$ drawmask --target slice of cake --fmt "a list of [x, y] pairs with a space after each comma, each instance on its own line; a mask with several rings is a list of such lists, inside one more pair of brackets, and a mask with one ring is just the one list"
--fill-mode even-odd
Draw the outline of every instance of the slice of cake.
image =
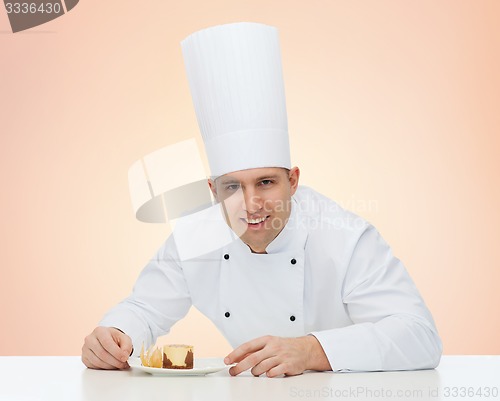
[[163, 348], [163, 368], [174, 369], [192, 369], [194, 360], [193, 353], [193, 346], [176, 344], [174, 345], [165, 345]]
[[144, 352], [144, 344], [141, 349], [140, 359], [143, 366], [158, 368], [175, 369], [193, 369], [194, 361], [193, 346], [177, 344], [167, 345], [160, 347], [153, 345], [146, 352]]

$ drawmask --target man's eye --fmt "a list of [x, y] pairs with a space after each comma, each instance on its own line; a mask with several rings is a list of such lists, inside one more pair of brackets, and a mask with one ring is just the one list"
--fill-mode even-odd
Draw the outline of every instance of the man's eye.
[[261, 183], [261, 185], [266, 186], [270, 185], [270, 183], [271, 185], [273, 181], [271, 180], [262, 180]]
[[236, 191], [239, 187], [239, 185], [237, 184], [231, 184], [226, 186], [226, 190], [231, 191]]

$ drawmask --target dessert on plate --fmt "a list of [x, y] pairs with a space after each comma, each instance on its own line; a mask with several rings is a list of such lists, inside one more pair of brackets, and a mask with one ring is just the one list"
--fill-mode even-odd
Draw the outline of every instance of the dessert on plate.
[[193, 369], [194, 357], [192, 345], [176, 344], [160, 346], [152, 345], [146, 352], [144, 349], [144, 344], [142, 345], [140, 357], [142, 365], [148, 367], [171, 369]]

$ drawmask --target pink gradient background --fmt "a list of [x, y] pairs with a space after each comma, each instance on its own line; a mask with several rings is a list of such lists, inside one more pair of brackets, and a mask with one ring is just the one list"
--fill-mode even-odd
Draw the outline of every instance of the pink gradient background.
[[[239, 21], [254, 21], [274, 25], [280, 29], [293, 161], [302, 169], [302, 183], [314, 187], [374, 223], [407, 267], [434, 315], [447, 354], [500, 354], [499, 228], [500, 114], [500, 4], [497, 0], [389, 1], [255, 1], [103, 2], [85, 0], [64, 17], [22, 33], [10, 34], [7, 15], [0, 6], [0, 153], [2, 193], [0, 200], [0, 306], [1, 310], [0, 355], [79, 355], [83, 340], [107, 310], [129, 293], [138, 274], [169, 233], [168, 226], [139, 223], [134, 217], [128, 191], [127, 172], [132, 163], [158, 148], [199, 135], [178, 43], [191, 32], [213, 25]], [[193, 343], [198, 356], [222, 356], [231, 348], [208, 320], [193, 310], [164, 340]]]

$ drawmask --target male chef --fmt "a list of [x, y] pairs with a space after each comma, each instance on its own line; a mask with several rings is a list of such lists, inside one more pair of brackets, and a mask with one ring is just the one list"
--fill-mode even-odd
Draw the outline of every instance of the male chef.
[[440, 359], [442, 345], [431, 315], [404, 267], [374, 227], [359, 217], [342, 209], [333, 201], [306, 187], [299, 187], [300, 170], [291, 166], [284, 89], [277, 29], [256, 23], [236, 23], [209, 28], [192, 34], [181, 43], [192, 97], [211, 171], [208, 183], [216, 201], [213, 207], [185, 218], [141, 273], [130, 296], [107, 313], [96, 329], [86, 338], [82, 351], [82, 361], [92, 369], [124, 369], [131, 351], [136, 355], [143, 342], [150, 344], [163, 335], [194, 306], [214, 323], [235, 349], [224, 360], [233, 376], [249, 369], [254, 376], [297, 375], [307, 370], [328, 371], [371, 371], [424, 369], [436, 367]]

